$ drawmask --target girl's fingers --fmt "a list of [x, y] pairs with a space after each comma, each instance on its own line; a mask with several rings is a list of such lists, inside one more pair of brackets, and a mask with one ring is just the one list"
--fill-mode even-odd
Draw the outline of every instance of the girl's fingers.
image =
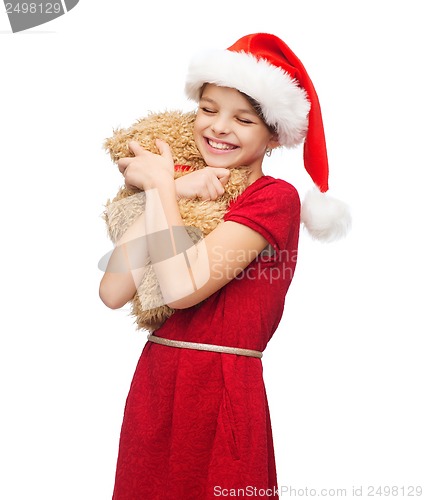
[[159, 139], [156, 139], [156, 144], [162, 157], [166, 158], [168, 160], [173, 163], [173, 160], [172, 151], [168, 143]]
[[228, 181], [230, 176], [230, 172], [228, 169], [224, 168], [213, 168], [213, 172], [222, 185], [225, 185]]
[[207, 201], [212, 200], [212, 201], [216, 199], [216, 191], [213, 186], [209, 186], [208, 192], [208, 196]]
[[228, 180], [229, 173], [226, 169], [216, 168], [211, 168], [206, 171], [201, 172], [202, 186], [197, 194], [199, 198], [204, 201], [215, 200], [224, 193], [224, 186]]
[[219, 178], [215, 177], [213, 181], [213, 183], [215, 194], [215, 199], [222, 195], [224, 192], [225, 191], [222, 182], [222, 178]]
[[212, 182], [208, 186], [208, 198], [206, 199], [210, 200], [215, 201], [218, 197], [222, 195], [224, 191], [223, 187], [219, 180], [215, 177]]
[[128, 145], [130, 149], [134, 154], [136, 156], [137, 156], [147, 151], [140, 145], [135, 141], [130, 141]]
[[126, 157], [127, 158], [123, 158], [119, 159], [117, 164], [118, 166], [119, 171], [123, 174], [126, 169], [130, 163], [133, 159], [134, 158], [130, 158]]

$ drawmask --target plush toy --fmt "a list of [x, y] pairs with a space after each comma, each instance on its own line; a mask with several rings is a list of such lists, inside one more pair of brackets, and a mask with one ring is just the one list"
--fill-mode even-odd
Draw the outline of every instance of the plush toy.
[[[114, 129], [113, 136], [105, 140], [104, 147], [115, 163], [121, 158], [134, 156], [128, 146], [130, 141], [135, 140], [144, 148], [154, 153], [158, 153], [155, 141], [158, 137], [170, 145], [174, 159], [176, 178], [206, 166], [196, 146], [193, 135], [193, 128], [195, 117], [195, 112], [185, 113], [178, 111], [151, 114], [126, 129]], [[178, 203], [183, 221], [194, 242], [211, 231], [221, 222], [230, 202], [239, 196], [247, 186], [248, 171], [244, 169], [231, 169], [229, 180], [225, 186], [225, 193], [214, 201], [203, 201], [199, 199], [180, 199]], [[174, 311], [165, 304], [152, 266], [148, 265], [136, 294], [131, 301], [131, 313], [134, 317], [138, 329], [156, 330]], [[106, 202], [103, 216], [106, 222], [109, 236], [113, 243], [117, 242], [125, 231], [144, 210], [145, 198], [144, 192], [130, 189], [125, 186], [120, 188], [116, 196]]]

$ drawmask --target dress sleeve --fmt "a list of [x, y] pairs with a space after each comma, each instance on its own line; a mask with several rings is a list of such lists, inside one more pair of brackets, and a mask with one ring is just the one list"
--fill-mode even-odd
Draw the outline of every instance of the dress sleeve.
[[265, 238], [275, 251], [280, 251], [284, 250], [291, 235], [298, 234], [300, 223], [300, 201], [296, 188], [284, 181], [270, 178], [258, 186], [254, 183], [246, 189], [230, 207], [224, 217], [224, 221], [231, 221], [243, 224], [258, 232]]

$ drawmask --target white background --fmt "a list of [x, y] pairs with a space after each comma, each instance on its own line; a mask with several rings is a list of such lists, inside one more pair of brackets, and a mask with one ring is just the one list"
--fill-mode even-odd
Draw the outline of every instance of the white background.
[[[366, 497], [369, 486], [424, 486], [422, 263], [423, 80], [420, 2], [308, 0], [255, 2], [255, 9], [247, 1], [157, 2], [82, 0], [69, 14], [26, 32], [12, 34], [5, 12], [0, 14], [1, 268], [1, 329], [0, 498], [7, 500], [103, 500], [111, 497], [122, 413], [130, 381], [146, 336], [136, 331], [128, 309], [110, 311], [98, 299], [98, 259], [111, 248], [101, 216], [104, 204], [121, 186], [121, 176], [102, 148], [103, 141], [117, 126], [128, 126], [151, 110], [194, 109], [183, 94], [186, 67], [192, 54], [201, 48], [225, 48], [245, 34], [260, 31], [273, 32], [285, 40], [302, 60], [316, 86], [322, 106], [330, 160], [330, 191], [351, 204], [355, 227], [345, 241], [328, 245], [313, 242], [302, 231], [297, 272], [287, 299], [285, 315], [263, 358], [272, 419], [280, 484], [298, 488], [343, 488], [362, 487]], [[302, 195], [312, 184], [303, 169], [301, 149], [273, 154], [265, 163], [264, 172], [293, 182]]]

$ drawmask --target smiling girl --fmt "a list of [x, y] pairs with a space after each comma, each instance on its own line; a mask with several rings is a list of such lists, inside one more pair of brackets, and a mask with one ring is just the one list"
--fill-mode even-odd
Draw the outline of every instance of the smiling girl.
[[210, 166], [228, 168], [236, 168], [242, 166], [248, 166], [251, 170], [249, 182], [253, 182], [263, 175], [262, 168], [263, 157], [267, 151], [279, 145], [276, 131], [272, 131], [259, 116], [246, 97], [235, 89], [211, 84], [206, 84], [202, 90], [199, 106], [194, 128], [194, 137], [200, 152], [206, 163]]
[[[284, 181], [263, 174], [262, 165], [265, 154], [277, 146], [292, 146], [305, 140], [305, 165], [320, 190], [326, 192], [328, 173], [321, 119], [317, 97], [304, 68], [285, 43], [273, 35], [255, 34], [244, 37], [227, 50], [198, 55], [190, 65], [186, 88], [187, 95], [199, 103], [194, 129], [195, 142], [208, 167], [174, 180], [174, 166], [169, 145], [158, 140], [160, 155], [154, 155], [132, 142], [134, 157], [121, 159], [118, 164], [127, 184], [146, 191], [146, 210], [127, 231], [115, 249], [100, 285], [100, 296], [108, 307], [119, 308], [135, 295], [140, 278], [140, 270], [146, 257], [150, 256], [166, 303], [176, 312], [149, 337], [137, 366], [127, 400], [121, 434], [113, 500], [206, 499], [216, 498], [217, 491], [268, 491], [267, 496], [278, 496], [271, 424], [262, 373], [261, 356], [282, 317], [286, 295], [296, 266], [301, 207], [296, 188]], [[177, 205], [177, 197], [215, 199], [223, 192], [229, 168], [249, 167], [249, 186], [230, 206], [221, 224], [198, 244], [194, 244], [186, 233]], [[111, 272], [113, 266], [125, 266], [125, 246], [136, 239], [141, 242], [136, 251], [138, 266], [127, 267], [125, 272]], [[139, 239], [160, 232], [167, 235], [159, 246], [154, 238]]]

